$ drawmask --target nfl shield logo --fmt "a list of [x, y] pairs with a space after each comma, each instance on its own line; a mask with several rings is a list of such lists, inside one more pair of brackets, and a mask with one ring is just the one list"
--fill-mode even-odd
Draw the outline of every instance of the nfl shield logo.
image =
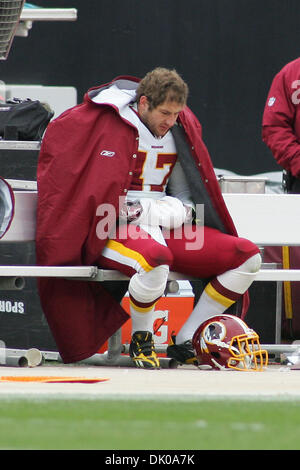
[[272, 107], [276, 100], [276, 98], [275, 97], [271, 97], [270, 99], [269, 97], [268, 106]]

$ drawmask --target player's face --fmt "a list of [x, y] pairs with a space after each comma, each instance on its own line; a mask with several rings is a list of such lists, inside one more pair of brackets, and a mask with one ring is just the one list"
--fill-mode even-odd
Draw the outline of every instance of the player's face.
[[171, 101], [166, 101], [150, 111], [148, 99], [143, 95], [140, 99], [140, 101], [138, 109], [140, 117], [143, 122], [155, 136], [160, 137], [164, 136], [175, 123], [180, 112], [184, 106], [175, 102]]

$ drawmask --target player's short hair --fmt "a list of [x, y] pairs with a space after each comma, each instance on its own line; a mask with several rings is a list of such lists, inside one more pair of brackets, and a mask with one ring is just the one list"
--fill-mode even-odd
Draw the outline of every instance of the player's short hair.
[[137, 102], [139, 102], [141, 96], [146, 96], [149, 102], [150, 109], [153, 109], [166, 101], [175, 102], [182, 105], [186, 105], [188, 94], [188, 86], [180, 76], [175, 69], [171, 70], [162, 67], [158, 67], [147, 73], [145, 77], [140, 81], [137, 91]]

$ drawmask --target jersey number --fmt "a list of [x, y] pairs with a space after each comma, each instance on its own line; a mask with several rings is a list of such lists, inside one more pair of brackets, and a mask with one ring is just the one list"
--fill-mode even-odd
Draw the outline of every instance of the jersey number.
[[176, 154], [165, 154], [153, 152], [146, 152], [140, 151], [138, 152], [140, 163], [139, 161], [140, 174], [135, 176], [138, 176], [141, 185], [143, 189], [145, 185], [151, 186], [151, 190], [159, 191], [163, 191], [166, 184], [176, 161]]

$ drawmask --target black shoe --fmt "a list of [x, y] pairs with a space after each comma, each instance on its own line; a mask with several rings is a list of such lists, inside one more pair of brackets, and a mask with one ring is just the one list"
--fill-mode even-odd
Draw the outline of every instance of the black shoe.
[[141, 368], [154, 369], [160, 369], [160, 364], [154, 348], [154, 344], [153, 340], [152, 335], [149, 331], [138, 331], [133, 334], [130, 345], [129, 352], [130, 356], [134, 362], [137, 367]]
[[175, 360], [180, 364], [191, 364], [196, 366], [198, 365], [198, 361], [195, 355], [194, 349], [193, 349], [191, 341], [187, 341], [181, 344], [176, 345], [176, 336], [172, 335], [170, 341], [170, 342], [167, 348], [167, 357], [171, 358]]

